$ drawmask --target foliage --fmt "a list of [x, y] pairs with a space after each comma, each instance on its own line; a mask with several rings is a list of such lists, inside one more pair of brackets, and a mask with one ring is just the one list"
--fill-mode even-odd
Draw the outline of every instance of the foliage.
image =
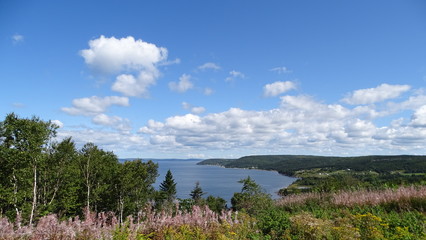
[[166, 173], [164, 181], [160, 184], [160, 193], [161, 193], [163, 198], [166, 200], [171, 202], [172, 201], [176, 198], [176, 192], [177, 194], [176, 187], [176, 183], [173, 178], [173, 176], [170, 170], [170, 168]]
[[94, 143], [87, 143], [78, 151], [72, 138], [66, 138], [59, 142], [55, 141], [56, 126], [49, 121], [43, 121], [37, 117], [29, 118], [20, 118], [13, 113], [6, 116], [5, 120], [0, 123], [0, 169], [2, 176], [0, 180], [0, 217], [6, 216], [10, 219], [20, 218], [24, 224], [35, 222], [42, 217], [54, 213], [60, 218], [74, 217], [83, 214], [83, 207], [98, 211], [113, 211], [119, 214], [121, 221], [127, 215], [136, 214], [150, 201], [154, 198], [154, 190], [152, 186], [157, 176], [157, 165], [150, 161], [146, 162], [139, 160], [122, 164], [118, 162], [117, 156], [113, 152], [109, 152], [99, 149]]
[[197, 181], [195, 186], [193, 190], [192, 190], [190, 194], [191, 198], [195, 201], [196, 204], [199, 204], [202, 198], [202, 197], [205, 193], [200, 186], [199, 182]]
[[217, 213], [219, 213], [226, 209], [227, 209], [227, 204], [226, 200], [220, 197], [216, 197], [211, 195], [205, 199], [205, 202], [209, 208]]
[[[242, 188], [232, 198], [232, 210], [227, 209], [225, 200], [219, 197], [209, 196], [203, 200], [204, 193], [197, 181], [189, 199], [176, 199], [176, 184], [170, 169], [160, 187], [160, 191], [155, 191], [152, 185], [158, 175], [158, 165], [150, 161], [137, 160], [120, 163], [114, 153], [102, 150], [92, 143], [87, 143], [79, 150], [71, 138], [66, 138], [59, 142], [55, 142], [56, 125], [34, 117], [27, 120], [10, 113], [0, 125], [0, 200], [0, 239], [306, 239], [426, 239], [426, 177], [424, 156], [372, 156], [343, 158], [306, 156], [254, 156], [233, 160], [221, 159], [221, 163], [255, 168], [274, 169], [301, 177], [293, 187], [286, 190], [283, 199], [274, 201], [249, 177], [241, 180]], [[291, 194], [303, 191], [307, 193]]]
[[232, 206], [233, 209], [238, 211], [241, 210], [245, 211], [250, 214], [256, 215], [260, 211], [267, 207], [272, 205], [272, 201], [269, 195], [265, 193], [257, 183], [249, 177], [245, 178], [238, 182], [243, 184], [242, 189], [240, 193], [234, 193], [234, 194], [231, 200]]
[[406, 155], [387, 156], [385, 155], [352, 157], [338, 157], [320, 156], [298, 155], [266, 155], [262, 156], [248, 156], [233, 160], [225, 159], [208, 159], [198, 164], [219, 165], [232, 168], [251, 168], [269, 170], [275, 170], [285, 175], [294, 176], [297, 171], [302, 170], [319, 169], [317, 168], [332, 170], [334, 171], [350, 169], [354, 171], [372, 171], [380, 173], [389, 173], [396, 170], [399, 170], [411, 173], [426, 173], [426, 156]]

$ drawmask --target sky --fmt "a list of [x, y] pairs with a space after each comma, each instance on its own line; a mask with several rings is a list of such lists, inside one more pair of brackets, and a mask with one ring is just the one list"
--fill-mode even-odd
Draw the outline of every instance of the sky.
[[120, 158], [236, 158], [248, 155], [297, 154], [345, 156], [411, 154], [426, 155], [426, 2], [421, 0], [359, 0], [355, 1], [279, 0], [263, 1], [231, 0], [205, 1], [186, 0], [180, 1], [113, 1], [0, 0], [0, 122], [11, 112], [25, 118], [35, 116], [58, 125], [57, 141], [71, 136], [79, 147], [90, 141], [105, 150], [112, 151]]

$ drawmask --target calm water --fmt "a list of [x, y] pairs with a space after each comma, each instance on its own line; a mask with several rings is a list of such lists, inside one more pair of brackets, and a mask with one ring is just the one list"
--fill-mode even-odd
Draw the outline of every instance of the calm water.
[[297, 179], [278, 174], [277, 172], [271, 171], [225, 168], [217, 166], [197, 165], [195, 164], [200, 160], [152, 160], [159, 164], [159, 176], [155, 185], [157, 189], [161, 182], [164, 180], [167, 170], [170, 169], [177, 184], [177, 198], [190, 198], [189, 194], [193, 189], [197, 181], [199, 181], [201, 187], [206, 194], [204, 197], [210, 195], [222, 197], [229, 202], [235, 192], [240, 192], [242, 185], [238, 181], [249, 176], [253, 179], [268, 193], [274, 198], [279, 197], [276, 193], [278, 190], [291, 184], [291, 183]]

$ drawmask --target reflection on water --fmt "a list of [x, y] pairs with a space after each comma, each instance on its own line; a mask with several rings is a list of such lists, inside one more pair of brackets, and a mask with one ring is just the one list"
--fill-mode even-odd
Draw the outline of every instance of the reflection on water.
[[177, 198], [189, 198], [190, 193], [198, 180], [203, 191], [207, 193], [204, 197], [210, 195], [222, 197], [229, 202], [235, 192], [240, 192], [242, 186], [238, 181], [249, 176], [253, 179], [268, 193], [274, 198], [279, 197], [276, 193], [278, 190], [289, 185], [297, 179], [278, 174], [277, 172], [271, 171], [240, 169], [233, 169], [216, 166], [196, 165], [199, 160], [152, 160], [159, 164], [159, 176], [154, 186], [158, 189], [158, 187], [163, 180], [168, 169], [170, 169], [177, 184]]

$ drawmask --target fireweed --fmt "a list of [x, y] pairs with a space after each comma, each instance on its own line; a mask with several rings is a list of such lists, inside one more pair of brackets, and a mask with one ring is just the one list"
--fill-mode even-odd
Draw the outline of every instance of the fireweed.
[[39, 219], [36, 225], [32, 225], [22, 226], [18, 216], [16, 223], [11, 223], [7, 218], [0, 218], [0, 240], [25, 239], [37, 240], [48, 239], [117, 239], [117, 236], [125, 236], [125, 239], [144, 239], [143, 236], [147, 236], [146, 239], [151, 239], [151, 236], [162, 235], [162, 231], [170, 231], [170, 229], [182, 229], [182, 226], [188, 226], [200, 232], [206, 233], [223, 228], [230, 231], [223, 233], [223, 236], [236, 234], [234, 232], [243, 222], [239, 217], [237, 212], [224, 211], [220, 214], [215, 213], [206, 206], [193, 206], [192, 211], [188, 212], [176, 211], [172, 213], [164, 211], [158, 212], [152, 211], [149, 206], [144, 212], [140, 212], [136, 218], [129, 216], [125, 222], [120, 224], [114, 213], [96, 213], [85, 210], [84, 220], [80, 220], [78, 216], [61, 222], [55, 214], [45, 216]]
[[396, 189], [374, 190], [342, 191], [335, 193], [305, 193], [286, 196], [276, 202], [278, 206], [292, 206], [305, 204], [309, 201], [327, 200], [331, 203], [335, 205], [351, 207], [353, 206], [368, 205], [377, 205], [398, 202], [401, 204], [409, 202], [412, 200], [426, 199], [426, 186], [404, 186]]

